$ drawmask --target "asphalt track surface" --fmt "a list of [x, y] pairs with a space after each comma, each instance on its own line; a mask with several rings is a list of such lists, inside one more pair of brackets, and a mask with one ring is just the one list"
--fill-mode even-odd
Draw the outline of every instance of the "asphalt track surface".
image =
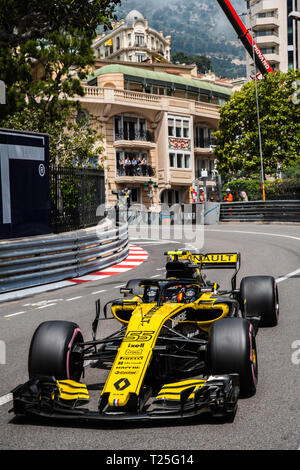
[[[98, 281], [80, 284], [15, 300], [0, 303], [0, 339], [5, 348], [5, 364], [0, 364], [1, 375], [0, 388], [0, 450], [104, 450], [108, 451], [127, 450], [165, 451], [210, 450], [298, 450], [300, 445], [300, 310], [299, 306], [300, 248], [300, 225], [276, 224], [269, 225], [251, 224], [222, 224], [205, 227], [203, 252], [240, 251], [242, 261], [237, 283], [246, 275], [263, 274], [274, 276], [278, 281], [280, 308], [279, 326], [258, 330], [257, 341], [259, 375], [257, 392], [253, 397], [239, 400], [238, 410], [233, 423], [221, 423], [202, 418], [194, 422], [139, 426], [81, 426], [16, 420], [8, 411], [12, 406], [10, 391], [17, 385], [27, 380], [27, 360], [30, 341], [34, 331], [42, 321], [56, 319], [75, 321], [80, 325], [86, 340], [91, 339], [91, 324], [94, 318], [96, 298], [101, 298], [102, 303], [119, 296], [119, 287], [129, 279], [139, 277], [163, 277], [165, 257], [161, 254], [167, 249], [179, 247], [178, 243], [143, 240], [134, 240], [135, 244], [148, 251], [149, 257], [147, 261], [131, 271]], [[99, 324], [99, 338], [119, 328], [114, 319]], [[86, 374], [92, 373], [92, 380], [101, 381], [96, 370], [87, 369]]]

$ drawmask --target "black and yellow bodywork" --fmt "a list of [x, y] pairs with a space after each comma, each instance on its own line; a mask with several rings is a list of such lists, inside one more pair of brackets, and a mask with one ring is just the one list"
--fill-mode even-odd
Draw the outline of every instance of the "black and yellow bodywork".
[[[166, 278], [157, 280], [149, 279], [140, 280], [139, 284], [143, 291], [142, 295], [134, 295], [129, 288], [122, 291], [126, 296], [109, 302], [104, 306], [103, 315], [98, 303], [97, 313], [93, 325], [93, 340], [75, 346], [81, 349], [84, 360], [93, 362], [93, 367], [110, 370], [105, 382], [99, 389], [98, 408], [95, 412], [84, 407], [89, 398], [88, 386], [71, 380], [58, 380], [54, 377], [37, 377], [13, 390], [15, 413], [68, 418], [99, 420], [185, 418], [208, 412], [215, 416], [233, 416], [236, 410], [239, 391], [238, 374], [210, 375], [206, 363], [206, 347], [210, 329], [213, 323], [221, 319], [240, 315], [238, 298], [235, 294], [236, 274], [239, 268], [240, 253], [210, 253], [205, 255], [182, 251], [167, 253]], [[231, 268], [235, 270], [230, 293], [219, 291], [217, 283], [207, 283], [202, 273], [203, 269], [218, 268]], [[121, 325], [121, 330], [105, 339], [95, 339], [98, 321], [115, 318]], [[183, 278], [179, 276], [181, 267], [184, 272]]]

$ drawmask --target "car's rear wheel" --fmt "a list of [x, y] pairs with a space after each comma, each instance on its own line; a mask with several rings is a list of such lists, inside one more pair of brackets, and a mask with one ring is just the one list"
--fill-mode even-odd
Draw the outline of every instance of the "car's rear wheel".
[[243, 278], [240, 285], [240, 299], [241, 309], [245, 317], [250, 319], [254, 316], [260, 316], [259, 326], [268, 327], [277, 325], [279, 317], [279, 309], [278, 290], [276, 282], [274, 278], [270, 276], [249, 276]]
[[28, 366], [29, 378], [44, 376], [53, 376], [58, 380], [71, 379], [76, 381], [80, 380], [83, 369], [83, 353], [75, 349], [76, 345], [83, 342], [83, 336], [81, 331], [76, 323], [65, 321], [47, 321], [40, 324], [36, 330], [32, 338], [29, 351]]
[[236, 373], [239, 374], [240, 384], [240, 396], [250, 396], [254, 394], [256, 390], [258, 370], [256, 344], [253, 326], [245, 319], [241, 318], [225, 318], [215, 321], [210, 329], [207, 350], [207, 365], [209, 374], [215, 375]]

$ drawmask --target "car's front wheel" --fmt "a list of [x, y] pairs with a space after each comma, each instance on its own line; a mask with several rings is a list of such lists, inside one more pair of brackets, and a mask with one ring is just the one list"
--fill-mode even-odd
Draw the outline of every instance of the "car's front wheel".
[[76, 351], [76, 345], [83, 342], [83, 336], [81, 331], [77, 324], [72, 322], [59, 321], [47, 321], [40, 324], [36, 330], [32, 338], [29, 351], [28, 366], [29, 378], [44, 376], [53, 376], [58, 380], [71, 379], [79, 382], [83, 369], [83, 354], [78, 347]]
[[240, 396], [252, 396], [256, 391], [258, 373], [257, 354], [254, 328], [246, 319], [240, 318], [225, 318], [215, 321], [210, 329], [207, 347], [207, 364], [208, 372], [212, 375], [238, 373], [240, 381]]

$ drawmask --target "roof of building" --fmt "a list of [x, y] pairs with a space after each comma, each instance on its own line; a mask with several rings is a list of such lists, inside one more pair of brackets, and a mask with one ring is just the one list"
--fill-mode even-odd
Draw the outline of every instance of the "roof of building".
[[132, 24], [139, 19], [140, 19], [144, 20], [144, 16], [137, 10], [131, 10], [127, 15], [125, 19], [126, 24], [130, 25]]
[[134, 77], [156, 82], [165, 82], [177, 84], [186, 87], [190, 87], [200, 89], [209, 92], [213, 92], [230, 96], [232, 93], [232, 89], [227, 86], [223, 86], [210, 81], [206, 81], [195, 78], [184, 77], [177, 74], [147, 70], [143, 68], [137, 68], [116, 63], [114, 64], [106, 65], [98, 69], [97, 69], [84, 80], [88, 82], [100, 75], [119, 73], [130, 77]]

